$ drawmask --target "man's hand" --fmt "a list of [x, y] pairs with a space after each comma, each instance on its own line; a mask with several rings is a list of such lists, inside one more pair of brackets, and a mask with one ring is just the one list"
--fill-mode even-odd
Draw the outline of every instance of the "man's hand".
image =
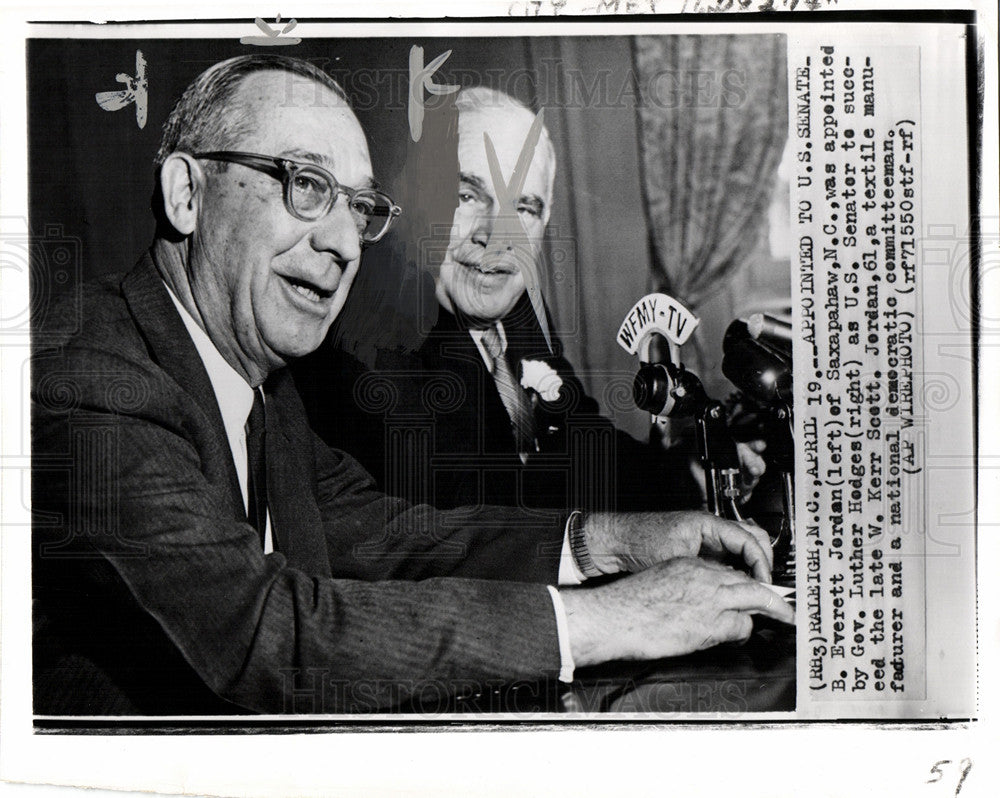
[[626, 571], [637, 572], [661, 562], [681, 557], [693, 557], [702, 552], [739, 556], [759, 581], [769, 582], [774, 559], [766, 530], [749, 523], [738, 524], [704, 512], [678, 511], [655, 513], [591, 513], [584, 518], [583, 527], [588, 550], [597, 569], [608, 574]]
[[560, 591], [567, 612], [568, 632], [573, 659], [578, 667], [619, 659], [652, 659], [686, 654], [726, 642], [747, 640], [752, 630], [751, 614], [762, 614], [786, 623], [794, 623], [794, 609], [774, 592], [745, 574], [722, 565], [693, 558], [683, 558], [669, 561], [600, 587], [564, 589]]
[[766, 470], [766, 463], [761, 454], [767, 448], [766, 440], [755, 440], [747, 442], [736, 442], [737, 454], [740, 462], [741, 480], [741, 502], [748, 501], [754, 489]]
[[[736, 450], [740, 465], [740, 501], [745, 502], [749, 500], [753, 491], [766, 470], [766, 462], [760, 454], [766, 450], [767, 443], [763, 439], [746, 442], [736, 442]], [[706, 493], [705, 470], [700, 460], [692, 455], [689, 462], [691, 474], [701, 493], [703, 503], [707, 504], [708, 498]]]

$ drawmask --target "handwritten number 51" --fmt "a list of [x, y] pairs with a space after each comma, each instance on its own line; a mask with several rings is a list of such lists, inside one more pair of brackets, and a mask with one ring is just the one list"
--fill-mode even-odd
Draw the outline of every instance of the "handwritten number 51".
[[[968, 758], [963, 758], [957, 765], [962, 770], [956, 785], [954, 795], [958, 796], [965, 781], [972, 767], [972, 761]], [[942, 760], [937, 762], [931, 767], [930, 772], [932, 778], [928, 779], [926, 783], [935, 783], [940, 781], [945, 774], [940, 766], [951, 765], [951, 760]]]

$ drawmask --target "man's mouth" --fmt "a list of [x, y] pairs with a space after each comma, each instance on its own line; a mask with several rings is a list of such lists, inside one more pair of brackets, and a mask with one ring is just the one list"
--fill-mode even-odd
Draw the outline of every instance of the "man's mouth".
[[481, 262], [473, 261], [466, 261], [462, 260], [458, 262], [465, 268], [485, 276], [504, 276], [512, 274], [514, 270], [506, 265], [502, 265], [495, 267], [490, 267]]
[[325, 289], [307, 280], [301, 278], [282, 275], [283, 278], [297, 294], [314, 303], [321, 303], [333, 296], [334, 290]]

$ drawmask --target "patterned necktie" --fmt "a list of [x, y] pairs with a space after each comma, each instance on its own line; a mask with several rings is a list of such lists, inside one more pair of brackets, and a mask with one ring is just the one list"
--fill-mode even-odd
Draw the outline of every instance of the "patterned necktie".
[[482, 342], [493, 363], [493, 376], [502, 402], [510, 418], [513, 435], [520, 455], [524, 461], [527, 455], [536, 451], [533, 414], [526, 393], [517, 382], [511, 370], [497, 329], [494, 325], [483, 331]]
[[245, 426], [248, 467], [248, 507], [247, 514], [249, 522], [257, 529], [263, 547], [265, 538], [267, 514], [266, 466], [265, 449], [265, 413], [262, 393], [259, 388], [254, 390], [254, 400]]

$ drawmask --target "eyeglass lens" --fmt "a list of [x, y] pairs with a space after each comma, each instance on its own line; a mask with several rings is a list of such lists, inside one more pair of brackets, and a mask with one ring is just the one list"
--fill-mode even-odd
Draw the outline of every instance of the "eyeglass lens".
[[[304, 218], [313, 219], [319, 218], [331, 207], [334, 189], [325, 175], [308, 167], [296, 169], [289, 182], [289, 202], [296, 213]], [[373, 240], [381, 234], [389, 223], [392, 215], [390, 202], [387, 197], [373, 190], [363, 189], [356, 192], [348, 201], [359, 232], [363, 240]]]

